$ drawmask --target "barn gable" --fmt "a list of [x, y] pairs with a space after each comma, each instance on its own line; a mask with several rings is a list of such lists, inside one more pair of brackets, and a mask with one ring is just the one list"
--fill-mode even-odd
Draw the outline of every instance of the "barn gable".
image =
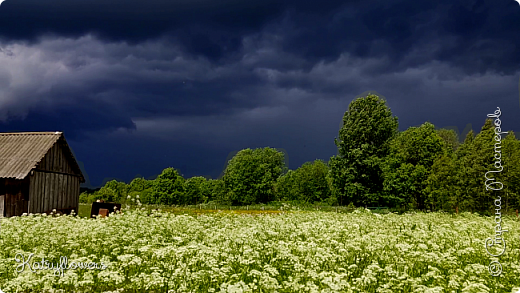
[[85, 182], [84, 177], [74, 157], [70, 148], [65, 140], [62, 132], [22, 132], [18, 133], [0, 133], [0, 178], [7, 178], [22, 179], [26, 178], [30, 171], [34, 169], [59, 173], [75, 174], [80, 177], [81, 183]]
[[70, 148], [61, 132], [24, 132], [22, 133], [0, 133], [0, 216], [19, 216], [25, 213], [48, 213], [54, 209], [66, 213], [77, 209], [79, 204], [79, 195], [80, 183], [86, 182]]

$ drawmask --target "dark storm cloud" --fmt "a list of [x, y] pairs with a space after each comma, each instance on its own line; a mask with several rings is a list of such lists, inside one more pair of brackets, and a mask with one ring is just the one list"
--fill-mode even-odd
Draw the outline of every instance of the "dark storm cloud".
[[[387, 56], [392, 62], [392, 67], [386, 70], [403, 70], [408, 66], [419, 65], [433, 59], [452, 63], [465, 68], [468, 73], [490, 70], [511, 74], [520, 61], [520, 39], [516, 37], [520, 24], [514, 1], [469, 0], [457, 1], [403, 1], [397, 0], [374, 3], [369, 1], [250, 1], [227, 0], [223, 1], [163, 1], [159, 0], [145, 1], [126, 0], [108, 1], [95, 0], [83, 1], [54, 0], [48, 1], [24, 0], [7, 0], [0, 10], [0, 36], [5, 40], [25, 40], [36, 42], [42, 34], [49, 33], [59, 36], [78, 37], [90, 33], [106, 41], [124, 41], [134, 44], [166, 35], [176, 42], [185, 53], [195, 56], [204, 56], [215, 62], [239, 52], [244, 37], [261, 31], [266, 27], [273, 26], [282, 39], [281, 44], [284, 51], [314, 62], [335, 60], [345, 51], [357, 57], [376, 57]], [[401, 64], [402, 60], [419, 44], [431, 44], [433, 51], [409, 64]]]
[[81, 141], [83, 138], [82, 134], [88, 132], [112, 132], [122, 128], [131, 130], [135, 129], [135, 125], [128, 115], [120, 113], [116, 108], [105, 105], [91, 104], [87, 105], [79, 105], [67, 108], [63, 107], [42, 111], [42, 109], [34, 109], [27, 112], [24, 119], [17, 119], [6, 123], [0, 124], [0, 132], [35, 131], [62, 131], [67, 134], [67, 138]]
[[33, 39], [43, 32], [50, 31], [62, 35], [76, 36], [91, 32], [98, 32], [104, 37], [120, 40], [140, 41], [155, 37], [169, 30], [183, 26], [202, 23], [219, 25], [223, 27], [231, 27], [235, 30], [256, 29], [271, 16], [281, 12], [284, 6], [277, 1], [249, 1], [227, 0], [222, 1], [178, 0], [169, 1], [159, 0], [144, 1], [134, 0], [118, 0], [112, 1], [90, 0], [79, 1], [53, 0], [44, 2], [35, 0], [9, 0], [4, 4], [2, 14], [2, 34], [12, 37], [26, 38]]
[[514, 74], [520, 64], [520, 40], [517, 36], [520, 29], [520, 18], [518, 14], [518, 4], [514, 1], [503, 1], [499, 2], [484, 0], [464, 1], [457, 5], [453, 4], [448, 7], [438, 26], [439, 34], [445, 38], [444, 46], [437, 51], [434, 57], [439, 60], [448, 62], [465, 70], [469, 74], [477, 72], [483, 73], [489, 70], [504, 74]]
[[187, 53], [201, 55], [216, 61], [225, 54], [239, 50], [242, 34], [258, 31], [268, 21], [279, 16], [284, 10], [285, 5], [278, 1], [240, 1], [236, 0], [214, 1], [187, 0], [167, 1], [158, 0], [146, 1], [129, 0], [105, 1], [96, 0], [84, 1], [55, 0], [49, 1], [19, 0], [15, 1], [10, 0], [6, 2], [0, 11], [0, 36], [7, 40], [26, 40], [35, 43], [42, 34], [50, 34], [69, 37], [78, 37], [90, 33], [105, 41], [125, 41], [133, 44], [167, 35], [173, 36]]
[[[376, 3], [368, 1], [361, 4], [347, 6], [342, 10], [327, 14], [310, 16], [294, 12], [287, 27], [280, 27], [279, 31], [285, 30], [284, 50], [303, 56], [309, 60], [334, 60], [343, 52], [348, 52], [357, 57], [388, 57], [392, 64], [382, 72], [406, 70], [409, 66], [419, 66], [436, 59], [464, 69], [467, 74], [483, 73], [489, 70], [512, 75], [520, 63], [520, 40], [517, 36], [520, 26], [517, 3], [513, 1], [501, 1], [480, 0], [475, 1], [387, 1]], [[431, 48], [420, 57], [408, 62], [402, 62], [419, 45], [427, 45]]]
[[132, 118], [153, 117], [227, 114], [258, 106], [269, 101], [269, 99], [249, 99], [247, 92], [261, 84], [255, 72], [236, 63], [219, 66], [214, 66], [206, 60], [190, 58], [171, 45], [158, 42], [151, 42], [134, 45], [119, 43], [106, 44], [88, 36], [78, 39], [61, 39], [43, 38], [39, 44], [30, 46], [14, 44], [3, 48], [10, 54], [0, 53], [0, 62], [4, 65], [0, 69], [1, 99], [0, 118], [7, 119], [8, 128], [18, 121], [16, 117], [25, 119], [17, 129], [24, 129], [48, 116], [50, 121], [75, 121], [69, 124], [71, 131], [80, 133], [84, 130], [113, 130], [121, 127], [133, 129]]
[[268, 146], [286, 148], [291, 169], [316, 158], [326, 159], [335, 153], [334, 138], [337, 134], [342, 115], [353, 98], [370, 90], [385, 96], [402, 129], [429, 121], [440, 127], [457, 126], [461, 131], [469, 122], [478, 131], [486, 114], [498, 105], [512, 111], [503, 123], [513, 129], [518, 124], [518, 66], [520, 62], [520, 9], [514, 0], [497, 3], [488, 0], [438, 1], [393, 1], [377, 2], [357, 1], [219, 1], [121, 1], [7, 0], [0, 7], [0, 122], [0, 131], [62, 130], [89, 172], [91, 183], [97, 186], [107, 175], [127, 180], [138, 174], [150, 176], [171, 165], [180, 169], [186, 176], [201, 175], [219, 176], [227, 155], [243, 148]]

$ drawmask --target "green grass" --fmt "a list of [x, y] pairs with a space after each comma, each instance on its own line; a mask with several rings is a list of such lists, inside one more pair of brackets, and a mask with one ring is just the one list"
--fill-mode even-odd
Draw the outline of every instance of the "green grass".
[[83, 217], [89, 218], [90, 217], [91, 209], [91, 204], [86, 204], [80, 203], [78, 209], [78, 216]]
[[[506, 253], [499, 258], [504, 270], [500, 277], [492, 277], [488, 271], [488, 265], [492, 259], [486, 252], [483, 245], [486, 238], [494, 235], [494, 219], [467, 213], [456, 215], [441, 213], [375, 214], [359, 209], [351, 213], [338, 213], [314, 211], [266, 211], [222, 210], [218, 211], [172, 208], [172, 212], [155, 212], [150, 216], [147, 210], [127, 210], [104, 219], [88, 219], [81, 217], [60, 216], [56, 217], [35, 215], [2, 219], [2, 235], [0, 242], [0, 288], [5, 292], [115, 292], [177, 292], [376, 292], [380, 293], [403, 292], [509, 292], [520, 284], [520, 273], [518, 244], [520, 224], [516, 217], [503, 217], [502, 225], [511, 231], [504, 236], [508, 243]], [[26, 256], [34, 252], [34, 262], [40, 262], [42, 258], [52, 263], [59, 263], [62, 256], [66, 256], [69, 262], [92, 262], [109, 266], [104, 270], [65, 270], [63, 276], [55, 278], [49, 270], [17, 272], [16, 252]]]

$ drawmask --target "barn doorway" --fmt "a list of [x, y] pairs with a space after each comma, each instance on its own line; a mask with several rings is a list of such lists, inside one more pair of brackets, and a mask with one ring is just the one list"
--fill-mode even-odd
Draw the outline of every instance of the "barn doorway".
[[6, 191], [5, 184], [5, 180], [4, 178], [0, 178], [0, 217], [4, 217], [5, 215], [4, 203], [5, 199], [5, 189]]

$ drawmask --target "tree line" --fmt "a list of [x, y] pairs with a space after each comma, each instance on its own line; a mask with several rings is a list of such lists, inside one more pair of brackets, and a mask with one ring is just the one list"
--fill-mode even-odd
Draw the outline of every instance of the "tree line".
[[436, 211], [467, 211], [489, 214], [494, 212], [494, 200], [498, 193], [502, 198], [502, 207], [507, 210], [517, 209], [520, 205], [520, 142], [510, 130], [502, 140], [500, 152], [503, 170], [494, 177], [504, 185], [501, 191], [486, 190], [484, 174], [494, 169], [496, 142], [495, 124], [492, 119], [486, 119], [479, 133], [470, 131], [461, 142], [456, 131], [449, 129], [436, 129], [432, 123], [427, 122], [417, 127], [411, 127], [404, 131], [398, 131], [398, 118], [393, 115], [385, 100], [372, 93], [351, 102], [343, 118], [342, 126], [335, 141], [339, 153], [326, 162], [319, 160], [305, 163], [295, 170], [289, 170], [285, 164], [284, 153], [273, 148], [244, 149], [240, 151], [229, 161], [221, 179], [208, 179], [199, 176], [186, 179], [174, 168], [167, 168], [154, 180], [136, 178], [128, 184], [113, 180], [94, 193], [82, 193], [79, 199], [83, 202], [91, 202], [98, 199], [117, 202], [129, 197], [138, 197], [143, 204], [192, 205], [211, 201], [229, 205], [247, 205], [277, 201], [310, 204], [318, 203], [332, 205], [375, 206], [407, 210], [412, 209]]

